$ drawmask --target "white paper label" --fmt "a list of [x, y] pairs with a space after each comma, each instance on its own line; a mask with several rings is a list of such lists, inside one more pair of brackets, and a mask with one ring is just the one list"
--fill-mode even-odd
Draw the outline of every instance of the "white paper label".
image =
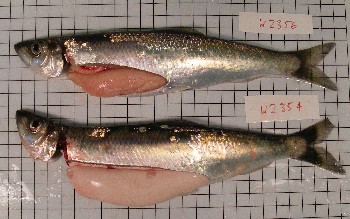
[[312, 16], [304, 14], [296, 14], [274, 13], [267, 13], [245, 12], [240, 12], [239, 17], [239, 30], [243, 32], [263, 33], [272, 34], [313, 34], [313, 29]]
[[294, 120], [313, 119], [319, 119], [319, 104], [317, 95], [264, 95], [260, 96], [245, 96], [245, 104], [246, 122], [249, 123], [261, 122], [278, 121]]

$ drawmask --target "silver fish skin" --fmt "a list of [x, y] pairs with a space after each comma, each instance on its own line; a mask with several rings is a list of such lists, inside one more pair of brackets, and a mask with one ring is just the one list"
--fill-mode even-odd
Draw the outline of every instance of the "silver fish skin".
[[[56, 152], [63, 151], [67, 163], [79, 163], [94, 166], [119, 167], [158, 168], [177, 171], [193, 172], [207, 176], [211, 183], [224, 180], [234, 176], [253, 172], [266, 166], [279, 159], [290, 158], [306, 161], [322, 168], [338, 174], [345, 174], [345, 171], [337, 160], [324, 149], [313, 145], [315, 141], [323, 140], [330, 132], [333, 126], [327, 119], [297, 133], [289, 135], [279, 135], [255, 133], [245, 131], [210, 128], [194, 123], [183, 121], [171, 121], [148, 124], [108, 127], [98, 127], [94, 128], [65, 126], [56, 124], [54, 129], [50, 128], [54, 123], [47, 119], [24, 111], [17, 111], [17, 121], [19, 133], [23, 143], [34, 159], [48, 160], [34, 154], [42, 152], [41, 148], [56, 148]], [[52, 133], [59, 132], [59, 137], [55, 141], [43, 141], [38, 139], [52, 139]], [[34, 134], [28, 127], [40, 127]], [[23, 142], [29, 137], [37, 141]], [[36, 136], [40, 132], [44, 136]]]
[[262, 77], [280, 77], [295, 78], [337, 91], [337, 86], [316, 66], [334, 47], [336, 43], [327, 43], [304, 50], [292, 52], [280, 52], [225, 40], [208, 37], [198, 32], [166, 29], [150, 31], [96, 34], [24, 41], [15, 45], [15, 50], [26, 65], [34, 71], [48, 78], [61, 76], [69, 73], [69, 66], [122, 66], [150, 72], [161, 76], [169, 82], [164, 86], [151, 92], [151, 94], [167, 93], [184, 90], [201, 88], [224, 83], [249, 81]]

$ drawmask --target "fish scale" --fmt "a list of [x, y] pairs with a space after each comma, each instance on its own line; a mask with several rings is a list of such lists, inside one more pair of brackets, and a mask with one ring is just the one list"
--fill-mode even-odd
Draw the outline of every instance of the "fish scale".
[[[253, 71], [260, 69], [270, 70], [274, 69], [281, 72], [295, 72], [299, 67], [299, 62], [297, 58], [290, 54], [279, 53], [250, 46], [237, 44], [196, 35], [189, 35], [170, 33], [161, 33], [157, 34], [151, 33], [133, 33], [129, 34], [104, 34], [104, 37], [98, 42], [86, 42], [85, 37], [81, 39], [77, 37], [68, 40], [74, 41], [74, 43], [66, 43], [66, 50], [71, 62], [77, 65], [111, 64], [121, 66], [126, 66], [159, 74], [163, 76], [169, 72], [180, 77], [192, 75], [196, 71], [205, 73], [205, 71], [221, 70], [225, 63], [229, 72]], [[198, 59], [207, 61], [199, 66], [194, 66], [192, 62], [183, 63], [184, 60], [197, 61]], [[172, 68], [179, 65], [183, 66], [180, 73]], [[241, 60], [245, 60], [244, 64], [237, 65]], [[111, 41], [111, 38], [118, 38], [118, 40]], [[156, 59], [161, 66], [155, 64]]]
[[233, 176], [250, 173], [262, 168], [279, 159], [290, 158], [306, 161], [320, 167], [338, 174], [346, 174], [341, 165], [331, 154], [321, 147], [315, 146], [314, 142], [321, 142], [327, 137], [334, 126], [327, 119], [294, 134], [286, 135], [264, 134], [239, 130], [235, 130], [211, 128], [185, 121], [167, 121], [150, 124], [144, 124], [108, 127], [79, 127], [56, 124], [47, 119], [25, 111], [17, 111], [16, 117], [19, 134], [23, 145], [33, 158], [47, 161], [55, 157], [63, 151], [68, 164], [81, 164], [93, 166], [105, 166], [111, 168], [125, 167], [130, 168], [151, 168], [198, 173], [208, 177], [210, 183], [224, 180]]
[[[206, 87], [224, 83], [246, 82], [263, 77], [280, 77], [295, 78], [322, 86], [334, 90], [338, 89], [336, 84], [329, 79], [316, 65], [335, 47], [335, 43], [327, 43], [304, 50], [285, 52], [272, 50], [226, 40], [209, 37], [197, 32], [185, 30], [164, 29], [147, 31], [92, 34], [26, 41], [16, 44], [15, 49], [21, 58], [32, 70], [41, 74], [48, 78], [61, 76], [71, 73], [80, 67], [108, 66], [110, 69], [124, 67], [158, 75], [167, 81], [148, 90], [138, 92], [137, 88], [126, 95], [141, 94], [159, 94]], [[112, 80], [118, 78], [118, 70], [114, 70], [112, 74], [108, 76]], [[83, 74], [91, 74], [92, 79], [96, 71], [85, 72]], [[128, 76], [137, 78], [137, 71]], [[33, 46], [40, 51], [32, 51]], [[111, 83], [110, 88], [114, 89]]]
[[[68, 162], [74, 162], [103, 165], [116, 166], [147, 167], [200, 173], [207, 176], [213, 181], [221, 180], [234, 172], [238, 172], [237, 167], [242, 167], [236, 163], [246, 163], [247, 167], [250, 162], [259, 164], [257, 168], [261, 166], [265, 166], [271, 162], [266, 156], [269, 157], [271, 153], [274, 159], [279, 158], [287, 158], [289, 155], [289, 146], [284, 143], [286, 136], [279, 136], [272, 138], [267, 135], [247, 133], [243, 139], [241, 133], [235, 131], [223, 130], [225, 131], [209, 128], [197, 128], [197, 124], [189, 123], [180, 127], [175, 126], [170, 122], [166, 123], [147, 124], [140, 126], [123, 126], [111, 128], [109, 133], [101, 137], [92, 137], [88, 134], [82, 135], [74, 135], [75, 132], [79, 133], [81, 131], [74, 127], [64, 127], [63, 132], [69, 142], [75, 142], [67, 147]], [[251, 155], [251, 148], [256, 148], [258, 155], [255, 157]], [[257, 142], [265, 142], [271, 145], [267, 148], [262, 144], [258, 146]], [[85, 134], [94, 132], [94, 128], [89, 129], [84, 129]], [[108, 149], [100, 150], [105, 143], [108, 142]], [[174, 136], [180, 140], [176, 142], [172, 141]], [[140, 132], [134, 130], [140, 130], [146, 127], [146, 131]], [[272, 151], [278, 151], [278, 153], [272, 153]], [[277, 147], [282, 150], [276, 150]]]

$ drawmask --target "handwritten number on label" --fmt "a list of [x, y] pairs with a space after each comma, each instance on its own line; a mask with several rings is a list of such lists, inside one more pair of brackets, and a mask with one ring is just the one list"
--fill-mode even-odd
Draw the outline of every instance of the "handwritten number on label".
[[267, 106], [264, 107], [264, 110], [262, 105], [261, 108], [261, 114], [263, 115], [267, 113]]
[[278, 28], [276, 29], [281, 29], [282, 25], [281, 27], [281, 20], [277, 20]]
[[319, 119], [319, 112], [318, 95], [262, 95], [260, 96], [245, 96], [245, 103], [246, 121], [249, 123], [256, 122], [279, 121], [293, 120], [310, 119]]
[[266, 21], [262, 21], [261, 17], [260, 19], [260, 23], [259, 27], [265, 27]]
[[311, 15], [303, 14], [297, 14], [275, 13], [266, 13], [244, 12], [240, 12], [239, 17], [239, 30], [245, 32], [259, 33], [274, 34], [313, 34], [313, 24]]
[[285, 112], [286, 111], [285, 106], [285, 104], [284, 103], [280, 103], [280, 105], [282, 109], [281, 108], [282, 112]]
[[301, 105], [301, 102], [298, 102], [298, 103], [297, 107], [300, 113], [302, 107]]
[[293, 106], [293, 102], [289, 102], [285, 103], [286, 102], [281, 102], [278, 104], [272, 103], [269, 105], [261, 105], [260, 108], [260, 112], [262, 115], [269, 114], [283, 113], [297, 110], [299, 113], [301, 110], [302, 106], [301, 102], [298, 102], [295, 106], [295, 103]]
[[[261, 18], [259, 20], [259, 27], [262, 28], [275, 29], [279, 30], [283, 28], [286, 29], [291, 29], [293, 30], [297, 28], [297, 25], [295, 21], [289, 20], [284, 21], [284, 22], [280, 19], [277, 20], [273, 19], [265, 20]], [[268, 23], [267, 27], [266, 24], [266, 23]], [[283, 27], [282, 24], [282, 23], [284, 23]]]
[[272, 104], [269, 106], [273, 108], [272, 109], [271, 113], [276, 113], [275, 109], [276, 111], [276, 104]]

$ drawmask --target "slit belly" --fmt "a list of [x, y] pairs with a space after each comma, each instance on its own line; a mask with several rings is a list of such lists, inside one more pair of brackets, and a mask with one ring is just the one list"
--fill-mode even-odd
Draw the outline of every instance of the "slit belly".
[[141, 70], [125, 67], [108, 65], [104, 66], [97, 65], [97, 66], [70, 66], [70, 73], [66, 76], [86, 92], [94, 96], [103, 97], [109, 97], [122, 95], [141, 94], [156, 90], [164, 86], [168, 83], [165, 78], [157, 74]]
[[68, 178], [78, 193], [83, 196], [93, 199], [117, 205], [138, 207], [151, 205], [159, 203], [181, 195], [188, 194], [200, 187], [207, 185], [210, 182], [206, 176], [194, 173], [150, 168], [139, 169], [125, 168], [109, 168], [88, 166], [84, 165], [70, 164], [67, 174]]

